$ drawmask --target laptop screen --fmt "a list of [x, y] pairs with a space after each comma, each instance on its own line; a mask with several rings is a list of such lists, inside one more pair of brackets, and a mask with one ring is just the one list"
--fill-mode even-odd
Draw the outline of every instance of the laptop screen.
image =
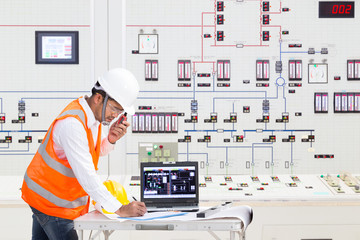
[[148, 163], [141, 163], [141, 201], [148, 203], [198, 203], [198, 175], [197, 162], [175, 162], [171, 163], [155, 162]]

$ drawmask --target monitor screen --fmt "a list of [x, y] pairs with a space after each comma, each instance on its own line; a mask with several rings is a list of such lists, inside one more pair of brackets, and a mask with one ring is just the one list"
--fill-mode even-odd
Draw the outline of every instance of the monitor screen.
[[155, 198], [196, 198], [196, 171], [195, 166], [162, 166], [160, 167], [144, 167], [143, 172], [143, 195], [144, 199]]
[[79, 62], [78, 35], [78, 31], [67, 31], [69, 32], [61, 31], [36, 31], [35, 41], [36, 43], [36, 64], [78, 64]]

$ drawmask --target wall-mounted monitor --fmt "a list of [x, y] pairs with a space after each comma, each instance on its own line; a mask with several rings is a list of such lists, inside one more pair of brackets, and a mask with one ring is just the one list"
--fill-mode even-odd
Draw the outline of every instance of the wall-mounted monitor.
[[78, 31], [36, 31], [35, 34], [36, 64], [79, 64], [79, 44]]

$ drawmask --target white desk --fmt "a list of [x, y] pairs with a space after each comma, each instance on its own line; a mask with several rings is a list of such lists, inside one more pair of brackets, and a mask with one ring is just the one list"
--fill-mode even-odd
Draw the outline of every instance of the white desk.
[[121, 222], [109, 219], [97, 211], [93, 211], [74, 220], [74, 226], [76, 230], [78, 230], [80, 240], [83, 240], [83, 230], [95, 230], [99, 231], [92, 237], [95, 238], [99, 233], [103, 232], [105, 236], [105, 239], [109, 239], [110, 235], [117, 230], [132, 230], [143, 231], [150, 230], [173, 231], [208, 231], [215, 239], [220, 240], [220, 239], [213, 231], [228, 231], [230, 234], [230, 240], [235, 240], [235, 236], [237, 232], [239, 239], [245, 239], [245, 231], [243, 222], [239, 219], [235, 218], [231, 219], [214, 219], [194, 221], [171, 221], [170, 217], [168, 221], [129, 221]]

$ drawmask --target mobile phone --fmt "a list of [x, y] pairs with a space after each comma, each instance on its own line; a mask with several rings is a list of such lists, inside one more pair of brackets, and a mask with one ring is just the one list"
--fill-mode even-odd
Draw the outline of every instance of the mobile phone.
[[119, 119], [117, 122], [117, 124], [121, 124], [124, 120], [128, 120], [127, 119], [126, 115], [127, 117], [127, 112], [125, 112]]

